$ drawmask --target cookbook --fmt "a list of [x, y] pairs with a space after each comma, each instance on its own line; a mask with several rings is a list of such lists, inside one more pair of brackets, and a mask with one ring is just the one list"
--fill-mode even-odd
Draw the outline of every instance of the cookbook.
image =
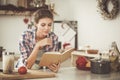
[[61, 63], [71, 57], [71, 53], [74, 49], [75, 48], [71, 48], [69, 49], [68, 49], [62, 52], [45, 52], [42, 56], [40, 60], [39, 66], [48, 66], [52, 64], [56, 64]]

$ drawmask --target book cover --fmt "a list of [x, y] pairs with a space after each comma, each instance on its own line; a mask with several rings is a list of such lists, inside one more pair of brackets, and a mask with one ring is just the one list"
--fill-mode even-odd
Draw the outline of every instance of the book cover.
[[42, 66], [48, 66], [52, 64], [56, 64], [61, 63], [71, 57], [71, 52], [75, 49], [72, 48], [70, 49], [68, 49], [62, 52], [45, 52], [42, 56], [40, 60], [40, 61], [39, 65]]

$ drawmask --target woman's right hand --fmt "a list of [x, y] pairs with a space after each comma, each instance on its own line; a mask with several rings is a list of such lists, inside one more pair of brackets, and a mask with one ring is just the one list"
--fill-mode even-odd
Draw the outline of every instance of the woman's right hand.
[[43, 47], [44, 46], [48, 45], [52, 46], [52, 42], [51, 38], [45, 38], [37, 42], [35, 47], [38, 48], [38, 49]]
[[60, 63], [56, 64], [52, 64], [48, 66], [49, 69], [54, 72], [57, 73], [60, 67]]

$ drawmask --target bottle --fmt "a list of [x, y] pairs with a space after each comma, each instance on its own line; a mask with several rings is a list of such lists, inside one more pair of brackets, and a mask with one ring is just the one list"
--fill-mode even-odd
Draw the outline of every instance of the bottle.
[[116, 42], [112, 42], [111, 47], [111, 49], [109, 51], [109, 58], [111, 62], [116, 62], [114, 61], [118, 60], [119, 55], [119, 51], [118, 51]]
[[6, 74], [12, 73], [14, 69], [14, 53], [12, 52], [3, 52], [3, 73]]

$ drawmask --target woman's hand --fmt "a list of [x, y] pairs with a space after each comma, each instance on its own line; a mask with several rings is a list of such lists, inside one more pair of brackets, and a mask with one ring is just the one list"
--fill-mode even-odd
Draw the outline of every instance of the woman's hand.
[[40, 48], [44, 46], [48, 45], [52, 46], [52, 40], [49, 38], [45, 38], [41, 40], [36, 43], [36, 47], [39, 48]]
[[58, 71], [60, 67], [60, 63], [56, 64], [53, 64], [47, 67], [52, 71], [54, 72], [58, 72]]

